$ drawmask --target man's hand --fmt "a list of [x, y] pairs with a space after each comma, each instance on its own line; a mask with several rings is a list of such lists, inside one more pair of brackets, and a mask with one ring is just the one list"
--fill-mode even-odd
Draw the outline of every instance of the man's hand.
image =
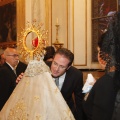
[[16, 81], [17, 85], [19, 82], [19, 80], [20, 82], [23, 77], [24, 73], [22, 73], [17, 77]]

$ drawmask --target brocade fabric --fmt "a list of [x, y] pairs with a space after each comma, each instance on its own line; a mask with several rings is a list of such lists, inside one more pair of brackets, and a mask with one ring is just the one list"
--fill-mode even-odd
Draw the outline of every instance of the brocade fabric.
[[51, 75], [50, 70], [48, 67], [42, 60], [40, 61], [32, 60], [34, 61], [30, 61], [22, 79], [18, 84], [14, 90], [12, 94], [1, 111], [0, 114], [0, 120], [75, 120], [69, 108], [61, 94], [61, 93], [55, 84], [55, 83]]

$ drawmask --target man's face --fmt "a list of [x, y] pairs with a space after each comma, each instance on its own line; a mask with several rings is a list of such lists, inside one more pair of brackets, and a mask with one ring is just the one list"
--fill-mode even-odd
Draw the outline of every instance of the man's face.
[[7, 53], [6, 58], [6, 62], [7, 62], [13, 67], [14, 67], [18, 64], [19, 60], [18, 52], [17, 51], [13, 49], [12, 51], [11, 49], [11, 51]]
[[62, 75], [67, 71], [65, 70], [68, 70], [70, 66], [68, 66], [69, 62], [70, 62], [64, 55], [56, 54], [54, 57], [54, 58], [52, 62], [51, 68], [52, 76], [54, 77], [58, 77]]

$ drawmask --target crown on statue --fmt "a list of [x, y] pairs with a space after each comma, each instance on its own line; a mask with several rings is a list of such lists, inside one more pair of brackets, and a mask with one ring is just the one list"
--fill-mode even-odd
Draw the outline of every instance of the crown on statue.
[[17, 45], [20, 52], [19, 52], [22, 58], [24, 58], [25, 61], [30, 60], [36, 59], [39, 60], [44, 56], [45, 52], [44, 48], [45, 50], [45, 48], [48, 44], [47, 39], [46, 41], [47, 37], [48, 31], [47, 31], [42, 28], [43, 24], [44, 23], [37, 23], [35, 19], [32, 23], [28, 22], [27, 21], [25, 29], [23, 29], [18, 38]]

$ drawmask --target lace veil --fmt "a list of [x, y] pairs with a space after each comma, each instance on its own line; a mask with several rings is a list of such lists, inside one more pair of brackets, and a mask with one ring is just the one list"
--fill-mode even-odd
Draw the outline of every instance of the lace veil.
[[100, 50], [100, 57], [104, 60], [105, 60], [107, 64], [106, 65], [106, 71], [108, 72], [119, 71], [120, 69], [120, 12], [116, 12], [113, 16], [108, 26], [107, 31], [103, 34], [101, 38], [102, 40], [102, 44]]

